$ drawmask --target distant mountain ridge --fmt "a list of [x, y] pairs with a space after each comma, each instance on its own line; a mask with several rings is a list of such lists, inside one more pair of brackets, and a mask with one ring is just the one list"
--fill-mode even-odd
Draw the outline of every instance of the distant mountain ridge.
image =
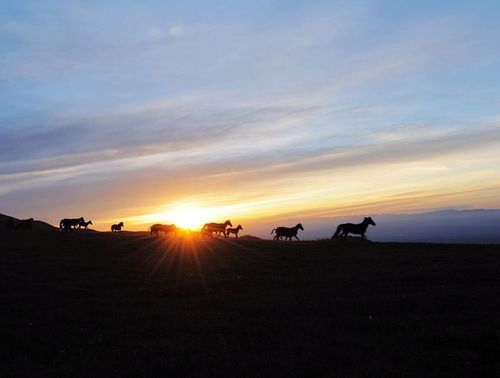
[[419, 214], [403, 215], [383, 215], [378, 217], [381, 227], [373, 231], [374, 240], [381, 240], [427, 242], [478, 243], [482, 244], [495, 243], [500, 243], [500, 210], [496, 209], [489, 210], [485, 209], [466, 210], [441, 210]]
[[[33, 224], [33, 231], [54, 231], [58, 230], [58, 228], [45, 222], [39, 220], [35, 220]], [[14, 220], [14, 225], [17, 225], [19, 223], [20, 219], [10, 216], [2, 214], [0, 214], [0, 232], [6, 232], [7, 230], [7, 222], [10, 218]]]
[[[371, 241], [392, 242], [427, 242], [450, 243], [500, 244], [500, 209], [470, 209], [462, 210], [446, 209], [413, 214], [370, 214], [376, 223], [376, 227], [370, 226], [367, 231], [367, 236]], [[312, 219], [307, 222], [308, 228], [311, 232], [306, 235], [309, 239], [330, 237], [338, 224], [348, 222], [357, 223], [362, 220], [362, 215], [348, 217], [334, 218], [328, 221], [324, 219]]]

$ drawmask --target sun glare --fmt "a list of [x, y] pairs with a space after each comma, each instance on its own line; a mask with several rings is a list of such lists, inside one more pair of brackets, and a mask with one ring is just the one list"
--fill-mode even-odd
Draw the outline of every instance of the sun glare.
[[192, 203], [181, 203], [168, 208], [159, 214], [161, 219], [162, 219], [169, 223], [173, 223], [178, 227], [191, 230], [199, 230], [206, 223], [212, 221], [217, 221], [219, 213], [215, 209], [206, 207], [198, 206]]
[[202, 227], [204, 223], [202, 211], [199, 210], [199, 209], [187, 207], [183, 207], [181, 208], [175, 209], [170, 212], [165, 213], [165, 217], [171, 220], [176, 226], [181, 228], [193, 230], [198, 229]]
[[199, 231], [204, 224], [211, 222], [223, 222], [228, 219], [237, 214], [241, 217], [247, 210], [244, 206], [240, 205], [210, 206], [193, 202], [183, 202], [175, 204], [161, 206], [156, 212], [133, 216], [125, 218], [125, 222], [131, 225], [139, 225], [138, 227], [142, 229], [147, 226], [157, 223], [168, 224], [175, 224], [177, 227], [194, 231]]

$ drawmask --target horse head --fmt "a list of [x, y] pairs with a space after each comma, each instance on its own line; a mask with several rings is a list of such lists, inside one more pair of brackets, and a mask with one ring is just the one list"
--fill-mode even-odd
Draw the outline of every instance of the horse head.
[[241, 225], [239, 225], [238, 224], [237, 229], [242, 230], [243, 229]]
[[78, 217], [78, 220], [84, 222], [84, 217], [80, 217], [79, 219]]
[[301, 230], [305, 230], [304, 229], [301, 223], [300, 223], [296, 225], [296, 228]]
[[232, 227], [232, 224], [230, 220], [226, 220], [224, 223], [225, 227], [226, 226], [230, 225], [228, 226]]
[[89, 220], [89, 224], [92, 225], [93, 225], [93, 224], [91, 220]]
[[376, 224], [372, 219], [371, 217], [365, 217], [364, 220], [364, 222], [368, 224], [369, 225], [377, 226], [376, 225]]
[[122, 227], [124, 227], [124, 223], [122, 222], [121, 222], [118, 224]]

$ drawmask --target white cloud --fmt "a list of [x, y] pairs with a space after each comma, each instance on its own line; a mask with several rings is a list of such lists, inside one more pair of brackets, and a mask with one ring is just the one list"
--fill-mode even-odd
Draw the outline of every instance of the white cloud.
[[168, 35], [173, 38], [179, 38], [183, 36], [184, 35], [184, 31], [183, 27], [179, 25], [175, 25], [168, 30]]
[[170, 39], [177, 39], [181, 38], [184, 34], [184, 28], [179, 25], [174, 25], [168, 29], [164, 29], [156, 27], [153, 27], [148, 30], [146, 34], [147, 38], [151, 41], [156, 42], [164, 41]]
[[147, 35], [148, 39], [155, 41], [158, 41], [163, 39], [165, 33], [161, 30], [158, 28], [152, 28], [148, 30]]

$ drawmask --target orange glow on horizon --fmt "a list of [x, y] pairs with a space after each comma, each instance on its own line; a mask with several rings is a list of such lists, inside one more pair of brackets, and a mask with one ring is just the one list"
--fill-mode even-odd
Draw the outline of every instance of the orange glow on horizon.
[[197, 231], [201, 229], [205, 223], [214, 222], [223, 222], [228, 219], [237, 214], [241, 214], [241, 210], [240, 206], [206, 206], [193, 202], [181, 202], [170, 205], [161, 206], [153, 212], [127, 217], [124, 220], [134, 228], [146, 228], [150, 225], [157, 223], [168, 224], [174, 224], [178, 227], [186, 230]]

